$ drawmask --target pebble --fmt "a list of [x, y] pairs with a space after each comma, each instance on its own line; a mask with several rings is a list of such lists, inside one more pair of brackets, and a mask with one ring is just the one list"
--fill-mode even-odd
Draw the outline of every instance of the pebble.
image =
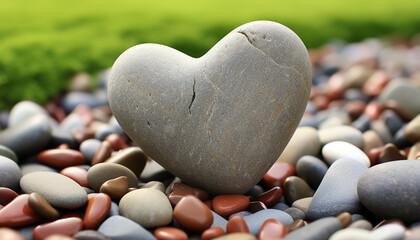
[[[311, 86], [311, 63], [306, 49], [301, 41], [292, 31], [280, 24], [268, 21], [256, 21], [240, 26], [225, 37], [199, 60], [207, 64], [194, 64], [195, 60], [166, 47], [150, 44], [139, 45], [129, 49], [119, 57], [113, 66], [108, 84], [108, 94], [111, 108], [115, 117], [125, 131], [147, 154], [185, 182], [203, 189], [212, 194], [244, 194], [256, 184], [278, 158], [297, 126], [306, 106]], [[180, 84], [169, 93], [164, 94], [165, 98], [155, 98], [162, 94], [162, 88], [149, 84], [156, 80], [156, 72], [169, 76], [162, 84], [171, 86], [176, 78]], [[170, 105], [164, 110], [154, 105], [157, 100]], [[179, 61], [193, 67], [183, 68], [182, 74], [176, 66]], [[287, 80], [274, 77], [273, 72], [282, 75], [287, 74]], [[216, 90], [220, 88], [229, 92], [230, 98]], [[121, 78], [128, 71], [133, 71], [130, 78]], [[230, 69], [220, 76], [220, 67]], [[255, 48], [255, 44], [264, 49], [265, 55]], [[196, 66], [205, 74], [196, 75]], [[195, 102], [195, 93], [204, 95]], [[282, 67], [282, 65], [291, 66], [298, 71]], [[170, 57], [172, 61], [161, 61], [166, 57]], [[154, 68], [150, 68], [151, 61], [155, 63]], [[230, 112], [230, 118], [225, 117], [226, 112]], [[243, 70], [247, 71], [246, 75], [239, 74]], [[288, 96], [280, 100], [279, 95]], [[253, 148], [249, 148], [251, 137]], [[255, 121], [261, 123], [255, 128]], [[211, 164], [216, 159], [219, 164]], [[226, 49], [227, 44], [233, 47]], [[185, 150], [179, 152], [180, 147]], [[264, 39], [266, 35], [270, 40]], [[221, 137], [222, 131], [225, 137]]]
[[404, 129], [406, 139], [412, 143], [416, 143], [416, 142], [420, 141], [420, 135], [418, 132], [420, 129], [420, 115], [418, 115], [406, 125]]
[[187, 192], [193, 195], [198, 198], [203, 202], [209, 199], [209, 194], [205, 191], [201, 189], [192, 187], [182, 183], [177, 182], [179, 183], [174, 183], [171, 187], [171, 192], [179, 190], [182, 191]]
[[24, 236], [23, 236], [18, 232], [15, 230], [10, 228], [0, 227], [0, 239], [5, 240], [25, 240]]
[[369, 130], [363, 133], [363, 135], [365, 144], [363, 150], [366, 153], [375, 148], [382, 147], [384, 144], [381, 138], [376, 131], [372, 130]]
[[87, 178], [88, 182], [92, 189], [98, 192], [103, 183], [109, 180], [122, 176], [126, 176], [129, 181], [129, 187], [138, 187], [138, 181], [137, 177], [131, 170], [126, 167], [119, 164], [113, 163], [100, 163], [91, 167], [88, 172]]
[[399, 224], [394, 224], [390, 223], [392, 224], [387, 224], [376, 229], [372, 231], [371, 232], [372, 238], [375, 239], [388, 239], [403, 240], [405, 237], [406, 229], [402, 226]]
[[61, 170], [60, 173], [61, 174], [70, 178], [76, 182], [81, 186], [83, 187], [90, 188], [90, 187], [87, 180], [87, 170], [77, 166], [69, 166], [71, 167], [67, 167]]
[[15, 162], [18, 162], [18, 159], [15, 153], [14, 152], [14, 151], [7, 147], [3, 145], [0, 145], [0, 156], [3, 156], [12, 160]]
[[28, 202], [28, 204], [33, 211], [34, 211], [41, 216], [49, 220], [55, 220], [59, 218], [60, 217], [60, 213], [54, 208], [39, 194], [35, 192], [34, 192], [29, 195]]
[[129, 181], [127, 177], [125, 176], [122, 176], [115, 178], [107, 181], [102, 184], [99, 190], [100, 193], [103, 193], [108, 195], [113, 200], [117, 202], [129, 191]]
[[37, 155], [37, 160], [38, 162], [52, 167], [61, 169], [72, 166], [76, 165], [80, 165], [85, 163], [85, 161], [84, 157], [82, 153], [78, 151], [70, 149], [49, 149], [43, 151]]
[[420, 198], [420, 193], [416, 179], [419, 179], [420, 166], [420, 162], [413, 160], [401, 160], [381, 164], [374, 166], [366, 171], [359, 179], [357, 185], [357, 192], [361, 202], [366, 208], [377, 216], [387, 219], [396, 218], [406, 222], [415, 222], [420, 221], [420, 214], [419, 210]]
[[227, 221], [226, 229], [226, 233], [230, 233], [241, 232], [249, 233], [249, 229], [246, 222], [245, 221], [242, 216], [238, 215], [236, 215], [229, 219], [228, 223]]
[[315, 221], [305, 226], [299, 228], [286, 235], [285, 239], [288, 240], [288, 239], [292, 240], [296, 239], [303, 240], [327, 240], [333, 234], [337, 231], [341, 229], [342, 225], [338, 219], [334, 217], [326, 217]]
[[328, 169], [328, 166], [321, 160], [320, 159], [310, 155], [305, 155], [300, 158], [297, 162], [296, 167], [296, 174], [308, 183], [308, 184], [311, 188], [316, 190], [321, 182], [324, 176]]
[[12, 127], [17, 125], [23, 122], [27, 119], [33, 116], [38, 114], [43, 115], [47, 117], [49, 116], [48, 112], [41, 106], [35, 102], [31, 101], [24, 100], [24, 101], [19, 102], [10, 110], [8, 122], [8, 127]]
[[307, 216], [308, 220], [312, 221], [329, 216], [336, 216], [344, 212], [355, 213], [359, 213], [362, 207], [358, 195], [357, 187], [359, 178], [368, 168], [361, 162], [350, 159], [344, 159], [344, 158], [336, 161], [331, 165], [317, 190], [314, 195], [308, 209]]
[[318, 131], [314, 128], [310, 127], [298, 127], [284, 150], [283, 151], [277, 161], [280, 162], [286, 162], [294, 166], [295, 166], [299, 158], [305, 155], [316, 155], [321, 148], [321, 143], [318, 135]]
[[361, 149], [363, 148], [364, 144], [363, 134], [357, 129], [353, 127], [342, 125], [344, 126], [329, 127], [331, 128], [322, 129], [318, 131], [318, 134], [322, 145], [324, 145], [331, 142], [338, 141], [342, 141], [350, 143], [357, 147]]
[[22, 177], [22, 174], [20, 169], [17, 163], [14, 161], [6, 157], [2, 156], [0, 156], [0, 187], [4, 187], [9, 188], [13, 190], [18, 191], [19, 187], [19, 182]]
[[292, 207], [298, 208], [299, 209], [306, 214], [307, 214], [309, 206], [313, 198], [314, 197], [305, 197], [307, 198], [302, 198], [297, 200], [292, 203]]
[[282, 223], [274, 219], [267, 219], [263, 224], [258, 235], [258, 239], [261, 240], [277, 239], [281, 239], [285, 237], [287, 235], [288, 231], [286, 226]]
[[420, 90], [408, 81], [401, 79], [395, 79], [388, 84], [387, 84], [379, 96], [379, 101], [383, 106], [387, 101], [391, 100], [395, 101], [398, 105], [402, 106], [412, 114], [415, 116], [420, 113], [420, 107], [416, 103], [420, 100], [419, 98], [420, 94]]
[[225, 232], [223, 228], [219, 227], [212, 227], [204, 231], [201, 235], [201, 240], [210, 240], [221, 236], [225, 234]]
[[53, 172], [57, 173], [58, 171], [55, 169], [45, 165], [38, 163], [26, 163], [20, 165], [21, 171], [23, 176], [34, 172]]
[[288, 163], [284, 162], [276, 162], [267, 172], [264, 176], [262, 180], [265, 186], [270, 189], [274, 187], [278, 186], [282, 187], [287, 177], [292, 176], [295, 174], [295, 167], [292, 165]]
[[263, 193], [256, 197], [255, 200], [258, 201], [262, 202], [267, 207], [271, 207], [277, 203], [281, 199], [283, 192], [283, 190], [279, 187], [275, 187]]
[[16, 192], [9, 188], [4, 187], [0, 187], [0, 205], [3, 206], [7, 205], [9, 203], [15, 198], [19, 195]]
[[314, 195], [314, 192], [307, 183], [303, 179], [296, 176], [290, 176], [285, 180], [284, 187], [284, 194], [286, 201], [289, 205], [293, 203], [295, 201], [302, 198], [311, 197]]
[[154, 234], [154, 236], [159, 240], [188, 240], [188, 236], [185, 232], [180, 229], [173, 227], [162, 227], [155, 229]]
[[143, 227], [135, 222], [125, 217], [121, 216], [112, 216], [108, 218], [99, 226], [98, 231], [102, 233], [106, 236], [113, 240], [140, 240], [138, 239], [147, 240], [156, 240], [156, 238], [148, 231]]
[[179, 201], [179, 203], [175, 206], [173, 214], [176, 221], [185, 229], [197, 233], [201, 233], [207, 229], [212, 225], [214, 217], [210, 209], [199, 199], [191, 195], [187, 195]]
[[81, 231], [72, 236], [76, 239], [79, 240], [112, 240], [104, 234], [100, 232], [93, 230], [83, 230]]
[[373, 227], [371, 223], [369, 221], [362, 219], [363, 220], [359, 220], [355, 221], [348, 226], [348, 228], [358, 228], [367, 230], [371, 230]]
[[101, 193], [97, 194], [96, 194], [88, 200], [87, 206], [83, 220], [83, 223], [84, 229], [97, 229], [102, 222], [106, 219], [109, 214], [111, 207], [111, 199], [108, 195]]
[[343, 229], [336, 232], [328, 239], [331, 240], [350, 240], [354, 239], [367, 240], [374, 240], [374, 239], [370, 231], [364, 229], [354, 228], [345, 228], [347, 229]]
[[91, 78], [89, 74], [85, 73], [79, 73], [75, 75], [70, 79], [70, 83], [69, 90], [72, 91], [90, 92], [91, 88]]
[[32, 210], [28, 204], [29, 194], [21, 194], [15, 198], [7, 205], [0, 209], [0, 226], [5, 227], [22, 227], [30, 225], [38, 222], [41, 218], [36, 212]]
[[246, 233], [230, 233], [216, 238], [213, 240], [257, 240], [257, 238], [253, 235]]
[[283, 211], [272, 209], [266, 209], [257, 212], [251, 215], [243, 217], [249, 227], [249, 232], [254, 235], [257, 236], [264, 222], [269, 219], [275, 219], [279, 221], [285, 225], [286, 226], [290, 225], [293, 221], [292, 217], [288, 214]]
[[63, 175], [57, 173], [47, 172], [34, 172], [23, 176], [20, 182], [20, 186], [25, 193], [29, 193], [36, 192], [42, 196], [46, 201], [54, 207], [69, 209], [79, 208], [84, 205], [87, 201], [87, 195], [85, 190], [81, 186], [71, 179]]
[[156, 181], [151, 181], [147, 183], [142, 186], [141, 188], [149, 188], [157, 190], [163, 192], [161, 193], [166, 193], [166, 190], [164, 184], [160, 182]]
[[284, 211], [291, 216], [294, 221], [298, 219], [306, 219], [306, 215], [303, 211], [299, 209], [294, 207], [291, 207], [285, 210]]
[[174, 177], [174, 175], [168, 171], [155, 161], [151, 160], [146, 163], [146, 165], [139, 178], [144, 182], [155, 181], [159, 181], [164, 182], [169, 180], [171, 182]]
[[341, 158], [352, 159], [360, 162], [366, 166], [366, 167], [370, 167], [371, 163], [368, 157], [364, 152], [354, 145], [350, 143], [342, 141], [336, 141], [326, 144], [322, 149], [322, 154], [327, 163], [331, 165], [332, 163]]
[[380, 163], [383, 163], [391, 161], [400, 160], [404, 160], [407, 158], [401, 154], [399, 149], [393, 144], [391, 143], [389, 143], [382, 147], [382, 150], [379, 155], [377, 160], [379, 164]]
[[92, 166], [98, 164], [98, 163], [102, 163], [110, 157], [113, 151], [112, 147], [110, 142], [106, 141], [102, 141], [94, 156], [93, 155], [92, 163], [91, 161]]
[[[154, 189], [147, 188], [145, 189], [140, 189], [132, 191], [123, 196], [119, 203], [119, 210], [121, 215], [130, 219], [136, 222], [142, 226], [146, 228], [150, 228], [161, 227], [167, 225], [172, 221], [173, 213], [172, 207], [166, 195], [159, 191]], [[174, 215], [180, 225], [184, 224], [179, 222], [175, 214]], [[181, 199], [177, 206], [181, 203]], [[190, 206], [191, 210], [194, 207]], [[181, 215], [186, 214], [181, 212]], [[182, 207], [180, 211], [184, 210]]]
[[248, 197], [244, 195], [219, 195], [215, 197], [214, 198], [212, 202], [213, 210], [221, 216], [223, 217], [227, 217], [232, 214], [241, 211], [246, 210], [248, 207], [250, 202]]
[[246, 208], [247, 212], [254, 213], [262, 210], [267, 209], [267, 208], [263, 202], [257, 201], [254, 201], [250, 202], [248, 207], [247, 210]]
[[132, 171], [136, 176], [140, 176], [140, 175], [144, 168], [148, 157], [147, 157], [141, 149], [137, 147], [129, 147], [115, 153], [109, 158], [105, 161], [108, 163], [115, 163], [120, 164], [126, 167]]
[[96, 139], [87, 139], [81, 143], [79, 148], [80, 152], [84, 155], [85, 160], [89, 163], [91, 163], [94, 156], [102, 142]]
[[69, 218], [64, 218], [56, 220], [52, 222], [46, 223], [39, 225], [33, 230], [33, 234], [34, 240], [42, 240], [53, 234], [61, 234], [67, 236], [72, 236], [83, 229], [83, 224], [81, 219], [77, 217], [67, 217]]
[[353, 221], [352, 216], [350, 213], [344, 212], [337, 216], [337, 218], [341, 223], [343, 228], [345, 228], [349, 226], [352, 222]]

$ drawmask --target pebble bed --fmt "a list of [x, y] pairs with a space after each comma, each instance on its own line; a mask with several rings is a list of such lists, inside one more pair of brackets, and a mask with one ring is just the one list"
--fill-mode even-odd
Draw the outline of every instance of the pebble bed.
[[98, 89], [92, 90], [90, 77], [86, 74], [78, 74], [71, 81], [68, 94], [51, 101], [44, 107], [30, 101], [22, 101], [11, 109], [0, 113], [0, 200], [0, 239], [11, 240], [25, 239], [46, 240], [167, 239], [344, 239], [420, 239], [420, 162], [415, 160], [420, 159], [420, 45], [401, 42], [392, 44], [373, 39], [359, 43], [351, 44], [334, 43], [310, 52], [313, 69], [313, 83], [309, 102], [298, 128], [277, 162], [248, 193], [212, 196], [203, 190], [186, 185], [150, 158], [127, 137], [113, 116], [108, 105], [106, 87], [108, 70], [99, 75]]

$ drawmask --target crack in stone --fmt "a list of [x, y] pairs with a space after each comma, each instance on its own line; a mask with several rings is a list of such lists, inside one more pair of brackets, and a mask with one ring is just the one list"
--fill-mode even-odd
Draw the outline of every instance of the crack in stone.
[[298, 74], [303, 79], [304, 79], [303, 74], [298, 71], [293, 67], [292, 66], [288, 66], [282, 65], [279, 63], [274, 59], [266, 52], [258, 47], [254, 42], [248, 35], [246, 32], [242, 31], [238, 31], [237, 33], [244, 35], [249, 43], [250, 44], [256, 49], [261, 52], [265, 55], [274, 63], [278, 66], [282, 68], [286, 68], [290, 69]]
[[196, 95], [195, 89], [196, 81], [197, 80], [193, 79], [193, 88], [192, 86], [193, 90], [192, 88], [193, 92], [192, 99], [191, 99], [188, 109], [190, 115], [191, 113], [191, 108], [194, 101], [195, 101]]

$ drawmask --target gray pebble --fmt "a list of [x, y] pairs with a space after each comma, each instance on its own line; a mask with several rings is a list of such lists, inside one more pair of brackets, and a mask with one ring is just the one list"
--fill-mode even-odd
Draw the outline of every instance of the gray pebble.
[[257, 212], [251, 215], [244, 217], [244, 219], [248, 226], [249, 230], [250, 233], [256, 236], [257, 236], [261, 227], [266, 220], [271, 219], [275, 219], [287, 226], [291, 224], [293, 222], [293, 218], [288, 214], [286, 212], [274, 209], [266, 209]]
[[7, 147], [3, 145], [0, 145], [0, 156], [3, 156], [8, 158], [16, 162], [18, 162], [18, 158], [16, 154], [15, 155], [14, 151]]
[[226, 231], [226, 228], [227, 220], [216, 213], [217, 212], [212, 211], [211, 212], [213, 216], [213, 222], [211, 226], [210, 227], [210, 228], [215, 227], [219, 227], [224, 228], [222, 229]]
[[328, 169], [328, 166], [323, 161], [318, 158], [317, 158], [313, 156], [307, 155], [302, 157], [298, 160], [298, 161], [296, 165], [296, 174], [307, 182], [311, 187], [311, 188], [316, 190], [321, 182], [324, 176]]
[[101, 141], [97, 139], [87, 139], [81, 143], [79, 148], [82, 153], [84, 156], [87, 162], [91, 163], [92, 160], [100, 145], [101, 145]]
[[299, 209], [294, 207], [291, 207], [283, 211], [289, 214], [293, 219], [293, 221], [295, 221], [299, 219], [305, 220], [306, 219], [306, 215], [303, 211]]
[[26, 163], [21, 165], [20, 166], [22, 174], [23, 175], [25, 175], [34, 172], [58, 172], [57, 170], [51, 167], [47, 166], [43, 164], [37, 163]]
[[311, 223], [310, 224], [297, 229], [286, 235], [285, 240], [295, 240], [297, 239], [302, 240], [327, 240], [333, 234], [337, 231], [341, 229], [342, 225], [338, 219], [334, 217], [327, 217], [320, 219]]
[[11, 189], [15, 191], [19, 191], [19, 182], [22, 176], [21, 170], [20, 169], [16, 162], [6, 157], [2, 156], [0, 156], [0, 187], [6, 187]]
[[104, 221], [99, 227], [97, 231], [106, 235], [112, 240], [156, 240], [156, 238], [147, 230], [135, 222], [125, 217], [121, 216], [112, 216]]
[[361, 149], [363, 148], [364, 144], [363, 134], [357, 129], [353, 127], [349, 126], [335, 126], [337, 127], [333, 127], [319, 130], [318, 132], [320, 140], [322, 145], [335, 141], [342, 141], [350, 143]]
[[8, 123], [8, 126], [11, 127], [15, 126], [29, 118], [35, 115], [40, 114], [41, 114], [47, 117], [49, 116], [48, 112], [41, 106], [38, 104], [34, 102], [25, 100], [20, 102], [13, 106], [13, 107], [10, 112]]

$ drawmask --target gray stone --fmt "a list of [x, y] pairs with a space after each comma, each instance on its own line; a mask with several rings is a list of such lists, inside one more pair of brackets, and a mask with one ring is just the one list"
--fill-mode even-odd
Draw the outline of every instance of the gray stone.
[[256, 185], [252, 187], [250, 191], [248, 191], [245, 195], [247, 196], [256, 197], [265, 192], [262, 186], [258, 185]]
[[142, 226], [146, 228], [152, 228], [161, 227], [169, 224], [172, 220], [173, 214], [173, 210], [170, 202], [166, 195], [162, 192], [158, 190], [150, 188], [144, 188], [132, 191], [124, 195], [121, 199], [119, 203], [119, 210], [121, 215], [130, 219], [136, 222]]
[[0, 156], [0, 187], [5, 187], [15, 190], [13, 191], [18, 191], [19, 189], [19, 182], [22, 176], [21, 170], [20, 169], [16, 162], [6, 157], [2, 156]]
[[359, 178], [368, 168], [361, 162], [351, 159], [339, 159], [332, 164], [314, 195], [307, 212], [307, 220], [312, 221], [329, 216], [336, 216], [344, 212], [355, 213], [359, 213], [362, 208], [357, 193], [357, 182]]
[[103, 105], [97, 98], [95, 95], [89, 93], [83, 92], [78, 92], [74, 91], [76, 92], [71, 92], [64, 96], [62, 101], [62, 105], [64, 109], [67, 113], [69, 113], [75, 109], [79, 104], [85, 104], [92, 108]]
[[386, 125], [390, 131], [393, 136], [399, 129], [403, 127], [404, 123], [403, 121], [394, 111], [390, 110], [385, 110], [382, 114], [384, 121]]
[[108, 217], [114, 216], [116, 215], [120, 215], [119, 212], [119, 208], [118, 204], [112, 201], [111, 203], [111, 207]]
[[51, 129], [48, 118], [41, 114], [37, 114], [27, 119], [12, 127], [10, 127], [0, 132], [0, 144], [5, 146], [11, 149], [19, 156], [28, 155], [37, 153], [42, 150], [46, 147], [51, 137]]
[[91, 167], [88, 172], [87, 180], [91, 188], [97, 192], [99, 192], [100, 188], [104, 182], [122, 176], [128, 177], [129, 183], [129, 187], [138, 187], [138, 181], [137, 177], [131, 170], [124, 166], [119, 164], [113, 163], [100, 163]]
[[0, 145], [0, 156], [3, 156], [8, 158], [16, 162], [18, 162], [18, 158], [14, 152], [14, 151], [7, 147], [3, 145]]
[[24, 175], [21, 179], [20, 185], [24, 193], [31, 193], [36, 192], [42, 196], [45, 200], [53, 206], [59, 208], [69, 209], [73, 209], [78, 208], [84, 205], [87, 201], [87, 195], [85, 190], [77, 183], [71, 179], [63, 175], [58, 173], [48, 172], [35, 172]]
[[388, 84], [382, 91], [379, 97], [379, 102], [384, 106], [387, 101], [392, 100], [396, 101], [399, 106], [402, 106], [412, 114], [416, 115], [420, 113], [420, 106], [418, 103], [420, 100], [420, 91], [415, 85], [411, 84], [409, 80], [405, 79], [395, 79]]
[[274, 209], [281, 210], [283, 211], [291, 207], [285, 203], [278, 202], [280, 203], [277, 203], [270, 208]]
[[285, 180], [283, 188], [283, 197], [284, 195], [286, 201], [289, 205], [296, 201], [297, 200], [308, 197], [312, 197], [314, 194], [314, 190], [310, 188], [310, 187], [306, 182], [306, 181], [299, 177], [295, 176], [290, 176]]
[[289, 163], [295, 166], [299, 158], [305, 155], [316, 155], [320, 151], [321, 147], [321, 143], [319, 139], [317, 129], [310, 127], [299, 127], [297, 129], [277, 161], [285, 162]]
[[101, 143], [102, 142], [96, 139], [87, 139], [81, 143], [79, 148], [82, 153], [84, 156], [87, 162], [91, 163], [92, 160]]
[[72, 237], [78, 240], [112, 240], [104, 234], [100, 232], [93, 230], [82, 230], [84, 231], [80, 231], [74, 235]]
[[387, 219], [396, 218], [406, 222], [415, 222], [420, 221], [420, 189], [418, 186], [418, 180], [420, 177], [420, 162], [416, 160], [399, 160], [376, 165], [367, 170], [360, 178], [357, 185], [357, 191], [361, 202], [368, 210], [377, 216]]
[[299, 209], [294, 207], [291, 207], [285, 210], [284, 211], [292, 217], [293, 221], [295, 221], [299, 219], [305, 220], [306, 219], [306, 215], [303, 211]]
[[192, 58], [168, 47], [156, 44], [144, 44], [132, 47], [122, 54], [113, 65], [108, 85], [109, 102], [114, 115], [130, 138], [149, 156], [186, 183], [207, 190], [210, 194], [231, 193], [245, 193], [260, 180], [280, 155], [296, 128], [304, 112], [311, 88], [311, 65], [306, 48], [299, 38], [289, 29], [277, 23], [266, 21], [259, 21], [246, 24], [235, 29], [203, 56], [199, 58]]
[[342, 225], [338, 219], [334, 217], [326, 217], [313, 222], [303, 227], [297, 229], [286, 235], [285, 240], [295, 240], [297, 239], [302, 240], [327, 240], [333, 234], [337, 231], [341, 229]]
[[25, 175], [34, 172], [59, 172], [55, 169], [50, 167], [43, 164], [37, 163], [26, 163], [21, 165], [20, 166], [22, 174], [23, 175]]
[[391, 143], [392, 143], [392, 137], [391, 133], [385, 123], [382, 119], [377, 119], [379, 120], [372, 121], [371, 124], [371, 129], [377, 132], [378, 134], [381, 138], [384, 144]]
[[49, 116], [48, 112], [41, 106], [38, 104], [34, 102], [30, 101], [22, 101], [13, 106], [13, 107], [10, 112], [8, 123], [8, 126], [11, 127], [15, 126], [29, 118], [35, 115], [40, 114], [41, 114], [47, 117]]
[[112, 240], [157, 240], [151, 233], [141, 226], [135, 222], [125, 217], [121, 216], [112, 216], [104, 221], [99, 227], [97, 231], [106, 235]]
[[293, 218], [288, 214], [286, 212], [274, 209], [265, 209], [248, 216], [245, 216], [244, 219], [248, 226], [249, 230], [250, 233], [256, 236], [257, 236], [261, 227], [266, 220], [271, 219], [275, 219], [287, 226], [291, 224], [293, 222]]
[[215, 227], [219, 227], [223, 228], [224, 231], [226, 231], [226, 227], [227, 221], [226, 219], [220, 216], [220, 215], [213, 211], [211, 211], [211, 212], [213, 216], [213, 222], [211, 226], [210, 227], [210, 228]]
[[364, 143], [363, 134], [357, 129], [353, 127], [349, 126], [335, 126], [337, 127], [333, 127], [319, 130], [318, 132], [320, 140], [322, 145], [324, 145], [330, 142], [337, 141], [342, 141], [350, 143], [361, 149], [363, 149]]
[[321, 182], [324, 176], [328, 169], [328, 166], [321, 160], [313, 156], [307, 155], [305, 155], [298, 160], [296, 166], [296, 174], [307, 182], [311, 187], [311, 188], [316, 190]]
[[154, 181], [158, 181], [163, 182], [169, 179], [170, 179], [174, 178], [173, 174], [172, 174], [155, 161], [151, 161], [147, 162], [147, 163], [141, 174], [139, 178], [144, 182]]

